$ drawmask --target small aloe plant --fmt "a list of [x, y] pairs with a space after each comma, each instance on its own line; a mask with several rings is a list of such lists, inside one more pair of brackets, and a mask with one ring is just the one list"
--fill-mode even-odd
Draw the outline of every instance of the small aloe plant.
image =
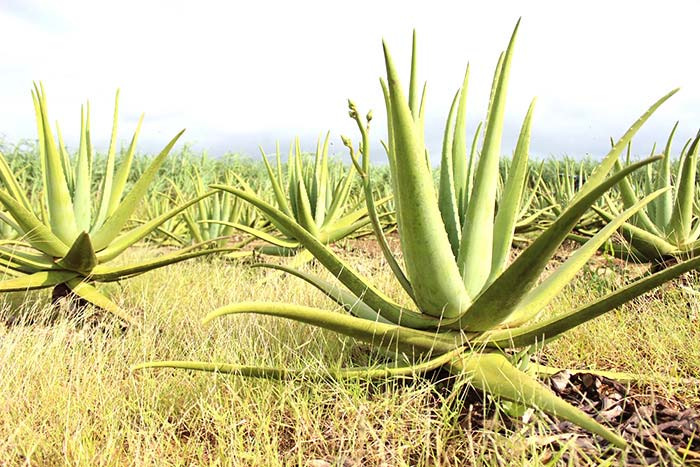
[[49, 121], [46, 97], [43, 86], [35, 86], [32, 94], [36, 113], [43, 184], [43, 196], [37, 208], [31, 204], [20, 183], [10, 170], [5, 158], [0, 153], [0, 203], [8, 213], [2, 218], [20, 234], [19, 240], [0, 244], [0, 263], [17, 276], [0, 282], [0, 293], [54, 287], [54, 293], [64, 294], [71, 293], [129, 322], [133, 322], [133, 318], [94, 287], [94, 282], [110, 282], [137, 275], [150, 270], [208, 253], [204, 251], [186, 253], [176, 252], [126, 265], [111, 266], [107, 264], [164, 222], [213, 192], [207, 193], [127, 231], [123, 230], [182, 131], [171, 140], [127, 192], [127, 181], [143, 116], [139, 121], [127, 152], [117, 165], [116, 154], [119, 91], [117, 91], [111, 140], [106, 161], [106, 170], [97, 194], [91, 191], [94, 170], [88, 107], [81, 114], [81, 133], [77, 158], [73, 167], [57, 125], [58, 142], [53, 136]]
[[[439, 366], [464, 377], [484, 392], [544, 411], [577, 424], [620, 447], [626, 447], [624, 439], [563, 400], [513, 364], [510, 350], [544, 342], [615, 308], [671, 278], [700, 265], [700, 259], [688, 261], [635, 282], [600, 299], [546, 319], [535, 321], [540, 312], [560, 294], [603, 242], [628, 219], [665, 191], [655, 191], [613, 219], [544, 281], [538, 284], [542, 272], [568, 233], [596, 200], [635, 170], [659, 158], [650, 158], [608, 175], [623, 148], [654, 111], [676, 91], [667, 94], [639, 118], [610, 151], [558, 219], [509, 265], [507, 259], [520, 206], [523, 174], [527, 159], [533, 106], [528, 110], [516, 147], [514, 165], [508, 178], [496, 213], [498, 169], [507, 85], [517, 25], [508, 47], [499, 60], [494, 77], [483, 142], [468, 197], [458, 189], [466, 185], [450, 181], [449, 168], [443, 170], [448, 182], [441, 180], [441, 193], [436, 192], [424, 145], [423, 124], [423, 102], [416, 82], [415, 41], [408, 100], [404, 93], [388, 49], [384, 47], [387, 81], [382, 81], [388, 117], [388, 137], [386, 147], [390, 163], [401, 246], [405, 264], [405, 271], [386, 243], [371, 195], [372, 183], [369, 168], [369, 127], [351, 103], [351, 116], [356, 120], [363, 138], [357, 154], [348, 138], [344, 139], [363, 182], [371, 222], [391, 270], [411, 301], [408, 307], [391, 300], [292, 218], [242, 189], [226, 188], [256, 205], [275, 222], [289, 231], [346, 287], [341, 288], [315, 276], [283, 266], [275, 266], [311, 283], [350, 313], [346, 314], [317, 308], [280, 303], [247, 302], [222, 307], [205, 316], [204, 323], [228, 315], [254, 313], [290, 319], [332, 330], [371, 344], [374, 349], [395, 357], [395, 361], [381, 366], [330, 371], [331, 378], [357, 377], [384, 378], [396, 375], [416, 375]], [[169, 361], [144, 363], [135, 367], [169, 367], [233, 373], [251, 377], [286, 378], [309, 372], [208, 362]], [[545, 373], [552, 369], [537, 367]]]
[[[322, 244], [330, 244], [349, 236], [368, 224], [367, 208], [359, 206], [348, 210], [352, 187], [356, 174], [353, 166], [345, 174], [338, 165], [331, 169], [328, 158], [328, 152], [330, 133], [327, 133], [324, 140], [319, 139], [315, 156], [312, 163], [305, 163], [298, 138], [291, 147], [287, 163], [286, 181], [283, 172], [279, 145], [276, 151], [276, 167], [273, 168], [265, 152], [261, 149], [263, 159], [272, 187], [277, 208], [274, 217], [262, 210], [281, 235], [274, 235], [262, 230], [238, 223], [221, 221], [220, 223], [248, 233], [269, 244], [257, 250], [264, 254], [282, 256], [296, 256], [291, 263], [298, 266], [313, 258], [293, 232], [275, 220], [279, 213], [292, 218]], [[263, 199], [240, 178], [239, 183], [243, 188], [237, 189], [228, 184], [215, 184], [210, 187], [238, 195], [249, 201], [258, 208]]]
[[[626, 244], [613, 247], [613, 253], [635, 261], [651, 263], [657, 267], [662, 267], [668, 259], [696, 256], [700, 251], [700, 217], [698, 207], [696, 180], [700, 133], [694, 138], [688, 140], [681, 151], [677, 174], [672, 172], [671, 149], [678, 122], [676, 122], [668, 138], [663, 152], [664, 158], [658, 173], [647, 170], [643, 179], [636, 183], [624, 179], [619, 186], [622, 204], [625, 209], [639, 201], [639, 192], [655, 189], [666, 189], [660, 197], [651, 202], [642, 210], [621, 226], [621, 232]], [[620, 212], [613, 202], [608, 202], [608, 209], [596, 208], [595, 210], [603, 219], [609, 220]], [[616, 165], [620, 169], [623, 165], [618, 161]]]

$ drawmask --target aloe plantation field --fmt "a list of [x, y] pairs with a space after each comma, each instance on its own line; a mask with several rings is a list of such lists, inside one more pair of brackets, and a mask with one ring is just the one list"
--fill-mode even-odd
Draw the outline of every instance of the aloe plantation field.
[[[530, 141], [537, 128], [535, 99], [527, 109], [505, 106], [518, 28], [517, 24], [495, 67], [487, 109], [468, 108], [469, 66], [448, 109], [427, 109], [415, 35], [410, 63], [397, 63], [384, 43], [383, 108], [372, 111], [351, 100], [346, 106], [355, 134], [341, 135], [323, 128], [314, 152], [304, 152], [300, 139], [284, 140], [256, 155], [211, 157], [182, 146], [182, 131], [162, 141], [162, 151], [147, 155], [138, 149], [142, 118], [134, 129], [120, 126], [119, 91], [115, 98], [111, 143], [104, 153], [94, 150], [89, 103], [80, 107], [79, 145], [70, 148], [49, 111], [51, 89], [38, 82], [31, 88], [38, 135], [35, 141], [0, 143], [0, 466], [226, 465], [375, 466], [550, 465], [700, 465], [700, 193], [697, 170], [700, 134], [681, 134], [676, 123], [649, 149], [634, 146], [635, 135], [677, 89], [638, 105], [638, 118], [612, 139], [608, 153], [585, 159], [531, 156]], [[425, 112], [444, 112], [444, 133], [439, 163], [433, 166], [425, 145]], [[505, 112], [519, 114], [522, 123], [515, 141], [503, 137]], [[371, 127], [379, 118], [386, 121], [387, 134], [376, 134]], [[467, 132], [467, 118], [483, 122]]]

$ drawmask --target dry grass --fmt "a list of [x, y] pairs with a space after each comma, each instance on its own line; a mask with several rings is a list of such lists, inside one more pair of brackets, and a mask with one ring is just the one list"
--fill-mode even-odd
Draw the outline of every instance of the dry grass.
[[[351, 364], [361, 347], [351, 340], [301, 324], [255, 316], [238, 316], [203, 326], [198, 321], [216, 306], [248, 300], [284, 301], [336, 309], [324, 296], [295, 278], [279, 278], [260, 286], [258, 280], [268, 272], [214, 260], [184, 263], [106, 287], [114, 298], [140, 318], [144, 326], [121, 333], [104, 320], [100, 327], [80, 327], [68, 318], [0, 326], [0, 466], [106, 465], [188, 466], [193, 465], [441, 465], [540, 465], [556, 453], [538, 448], [506, 427], [529, 433], [539, 423], [537, 417], [526, 425], [505, 423], [488, 413], [486, 427], [470, 427], [468, 401], [452, 400], [443, 385], [421, 380], [395, 380], [374, 384], [359, 380], [320, 383], [310, 381], [274, 382], [203, 373], [167, 370], [130, 372], [131, 364], [157, 359], [193, 359], [296, 368], [326, 368]], [[697, 296], [674, 284], [651, 298], [644, 298], [575, 331], [548, 346], [540, 356], [555, 366], [629, 371], [649, 376], [639, 390], [678, 400], [689, 406], [700, 407], [700, 387], [677, 382], [679, 377], [700, 377], [700, 333]], [[551, 309], [555, 310], [583, 301], [610, 288], [615, 276], [588, 271]], [[0, 297], [4, 316], [47, 316], [48, 293], [30, 293]], [[379, 257], [363, 255], [362, 269], [382, 287], [395, 287]], [[589, 462], [570, 447], [573, 463]], [[689, 286], [696, 288], [697, 282], [691, 277]], [[613, 456], [613, 465], [623, 461]]]

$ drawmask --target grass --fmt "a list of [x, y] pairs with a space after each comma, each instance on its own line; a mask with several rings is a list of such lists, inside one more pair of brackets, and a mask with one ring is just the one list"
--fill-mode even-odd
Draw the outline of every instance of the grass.
[[[240, 316], [203, 326], [198, 321], [216, 306], [248, 300], [281, 301], [336, 309], [325, 297], [297, 279], [280, 277], [260, 285], [257, 281], [269, 272], [216, 260], [180, 263], [118, 284], [106, 285], [111, 297], [142, 320], [142, 328], [121, 333], [106, 320], [97, 327], [80, 327], [69, 317], [28, 323], [16, 318], [25, 315], [48, 316], [49, 292], [20, 293], [1, 296], [3, 322], [14, 316], [14, 325], [0, 324], [0, 466], [111, 465], [189, 466], [194, 465], [280, 465], [339, 466], [368, 465], [536, 465], [556, 461], [557, 449], [568, 452], [568, 465], [596, 464], [613, 454], [602, 452], [592, 458], [570, 445], [554, 449], [537, 445], [532, 435], [542, 429], [543, 419], [536, 415], [526, 423], [504, 420], [494, 414], [492, 405], [473, 404], [474, 397], [467, 392], [450, 393], [438, 373], [435, 385], [424, 379], [369, 383], [363, 380], [274, 382], [172, 370], [130, 372], [130, 365], [153, 359], [201, 359], [235, 363], [320, 369], [349, 365], [363, 358], [363, 346], [329, 332], [299, 324], [257, 316]], [[700, 408], [700, 387], [677, 378], [700, 378], [700, 333], [697, 297], [678, 282], [577, 329], [546, 347], [538, 356], [556, 366], [633, 372], [648, 375], [636, 390], [652, 397], [672, 398], [689, 407]], [[599, 262], [590, 266], [552, 307], [552, 311], [605, 292], [623, 273], [618, 265]], [[378, 255], [350, 248], [345, 254], [378, 284], [389, 286], [390, 276]], [[136, 248], [120, 259], [126, 262], [151, 251]], [[469, 411], [483, 411], [483, 423], [472, 424]], [[697, 289], [696, 277], [688, 277], [689, 285]], [[625, 461], [612, 455], [612, 466]]]

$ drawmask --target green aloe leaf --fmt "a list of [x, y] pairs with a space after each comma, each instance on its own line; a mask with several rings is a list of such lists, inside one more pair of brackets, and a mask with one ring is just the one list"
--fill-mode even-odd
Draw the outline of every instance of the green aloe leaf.
[[48, 118], [48, 113], [45, 93], [42, 85], [41, 90], [36, 84], [33, 92], [36, 112], [39, 126], [43, 133], [40, 139], [41, 149], [45, 179], [46, 196], [50, 223], [52, 232], [65, 244], [72, 244], [78, 233], [72, 202], [68, 187], [61, 156], [58, 150], [53, 136]]
[[529, 292], [518, 306], [516, 310], [505, 322], [510, 325], [517, 325], [528, 321], [534, 317], [550, 303], [573, 279], [578, 272], [604, 243], [631, 217], [669, 189], [665, 188], [657, 191], [644, 198], [615, 218], [610, 220], [608, 224], [582, 246], [561, 265], [555, 272], [550, 275], [540, 284]]
[[595, 302], [532, 325], [490, 332], [480, 337], [477, 341], [500, 347], [522, 347], [553, 338], [622, 305], [662, 284], [679, 276], [684, 273], [700, 267], [700, 258], [693, 258], [636, 281], [603, 297]]
[[76, 295], [97, 307], [112, 314], [113, 315], [132, 325], [137, 325], [137, 322], [124, 310], [115, 303], [99, 292], [95, 287], [79, 278], [74, 278], [66, 282], [66, 284]]
[[55, 235], [50, 228], [43, 223], [29, 210], [3, 190], [0, 190], [0, 201], [25, 234], [23, 238], [35, 248], [50, 256], [57, 257], [63, 257], [68, 251], [69, 247]]
[[412, 286], [417, 304], [421, 311], [435, 317], [456, 317], [472, 303], [466, 290], [453, 256], [452, 249], [442, 221], [431, 171], [425, 162], [425, 148], [422, 144], [421, 130], [414, 120], [401, 88], [397, 72], [385, 43], [384, 49], [392, 123], [394, 151], [397, 157], [395, 164], [401, 166], [400, 170], [394, 167], [396, 185], [395, 196], [398, 202], [397, 216], [408, 277]]
[[32, 274], [15, 278], [0, 281], [0, 292], [13, 292], [40, 289], [51, 287], [60, 283], [64, 283], [73, 278], [77, 277], [80, 274], [70, 271], [40, 271]]
[[461, 336], [457, 333], [450, 335], [418, 330], [393, 324], [386, 324], [317, 308], [281, 303], [245, 302], [219, 308], [209, 313], [203, 320], [203, 325], [216, 318], [233, 314], [250, 313], [266, 315], [289, 319], [300, 322], [313, 325], [337, 332], [388, 350], [393, 350], [397, 349], [410, 355], [441, 354], [452, 350], [461, 343]]
[[276, 222], [293, 233], [294, 237], [306, 248], [334, 275], [357, 296], [362, 298], [368, 305], [390, 321], [419, 329], [428, 329], [436, 327], [441, 321], [401, 307], [371, 285], [367, 279], [363, 277], [350, 266], [337, 257], [333, 252], [307, 231], [300, 226], [292, 219], [254, 194], [247, 191], [223, 185], [212, 185], [211, 188], [228, 191], [249, 202]]
[[[129, 247], [148, 235], [164, 222], [180, 213], [192, 205], [209, 196], [213, 195], [216, 191], [210, 191], [174, 208], [151, 220], [120, 235], [116, 238], [110, 241], [109, 246], [103, 250], [97, 252], [98, 263], [103, 263], [115, 258]], [[93, 245], [96, 243], [93, 237]]]
[[78, 236], [66, 255], [61, 260], [57, 262], [59, 266], [70, 271], [74, 271], [86, 275], [90, 273], [97, 264], [97, 259], [88, 232], [81, 232]]
[[625, 448], [627, 444], [624, 439], [591, 418], [581, 410], [573, 406], [556, 396], [553, 392], [531, 377], [514, 367], [507, 358], [500, 353], [494, 352], [472, 352], [462, 354], [462, 359], [453, 360], [450, 366], [454, 373], [465, 373], [469, 378], [472, 385], [485, 392], [512, 401], [538, 409], [553, 416], [570, 421], [583, 428], [604, 438], [619, 448]]
[[162, 361], [141, 363], [132, 367], [132, 371], [153, 368], [173, 368], [229, 374], [234, 374], [239, 376], [283, 380], [312, 379], [325, 379], [329, 378], [334, 380], [363, 378], [370, 379], [383, 379], [402, 376], [413, 377], [440, 367], [456, 358], [463, 349], [457, 349], [421, 363], [405, 366], [398, 366], [390, 364], [344, 369], [324, 369], [320, 371], [304, 370], [293, 370], [274, 368], [247, 366], [213, 362], [177, 361]]
[[497, 74], [493, 84], [493, 95], [487, 120], [484, 141], [475, 176], [475, 182], [467, 208], [457, 262], [467, 293], [472, 299], [476, 297], [485, 285], [491, 273], [494, 236], [494, 219], [497, 189], [497, 184], [507, 89], [513, 50], [519, 26], [519, 20], [513, 32], [504, 56], [500, 71]]
[[92, 236], [92, 239], [95, 250], [99, 252], [111, 244], [113, 240], [119, 236], [121, 230], [135, 210], [145, 195], [150, 184], [157, 174], [159, 169], [170, 151], [185, 130], [182, 130], [173, 138], [153, 161], [135, 184], [116, 210]]
[[[520, 302], [533, 287], [551, 257], [583, 214], [596, 199], [634, 170], [659, 159], [655, 157], [628, 166], [604, 180], [598, 185], [589, 189], [583, 197], [577, 197], [553, 224], [536, 239], [477, 299], [472, 307], [461, 316], [458, 322], [450, 325], [450, 329], [456, 327], [470, 331], [488, 331], [508, 318]], [[502, 292], [508, 290], [507, 295]]]
[[381, 316], [351, 292], [343, 288], [336, 284], [331, 283], [311, 274], [303, 272], [293, 268], [281, 265], [271, 264], [256, 264], [251, 267], [261, 267], [279, 270], [295, 276], [314, 286], [354, 316], [371, 321], [376, 321], [388, 324], [393, 324]]
[[524, 120], [513, 158], [512, 164], [494, 223], [494, 232], [493, 251], [490, 282], [505, 269], [511, 248], [518, 214], [520, 210], [521, 200], [527, 178], [529, 155], [529, 150], [532, 116], [536, 100], [533, 99]]
[[230, 252], [230, 248], [217, 248], [194, 251], [189, 251], [185, 253], [179, 251], [134, 263], [122, 266], [99, 265], [94, 268], [90, 277], [94, 280], [100, 282], [106, 282], [118, 280], [122, 278], [134, 276], [158, 268], [201, 256], [219, 253]]

